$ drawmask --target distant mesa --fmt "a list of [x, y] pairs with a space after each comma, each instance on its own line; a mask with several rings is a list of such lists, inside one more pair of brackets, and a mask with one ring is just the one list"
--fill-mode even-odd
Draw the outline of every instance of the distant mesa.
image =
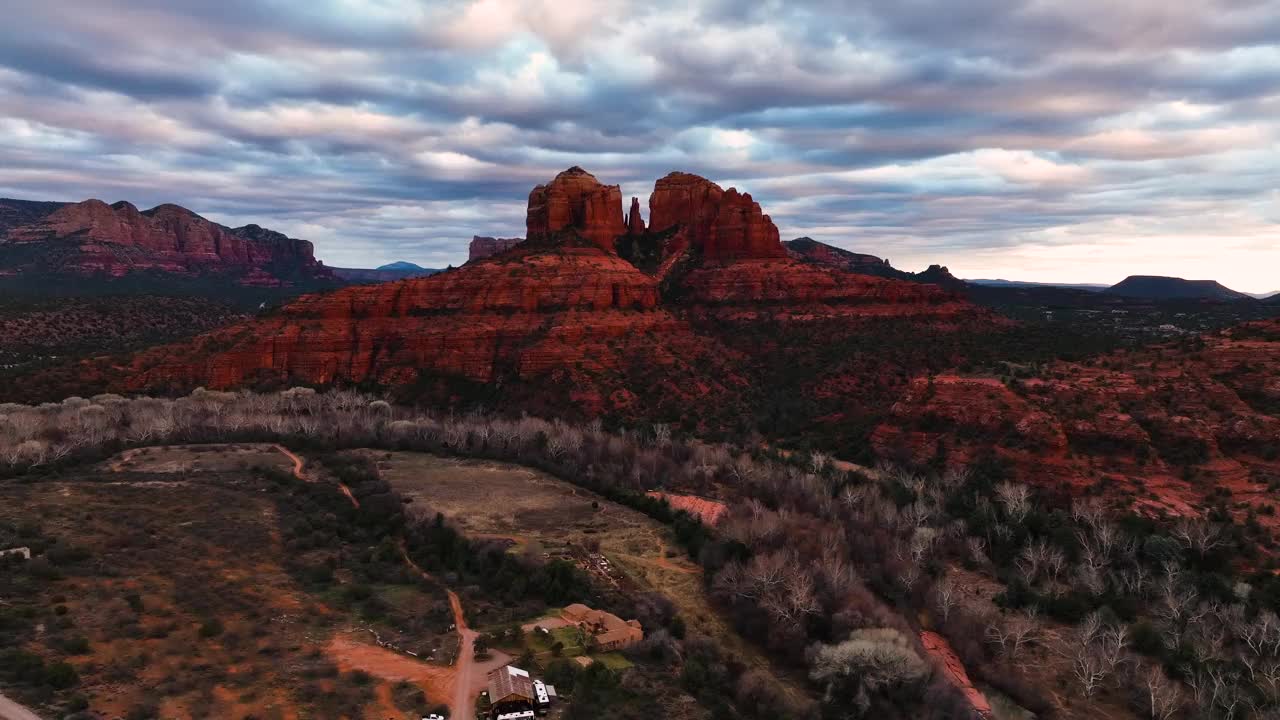
[[473, 236], [469, 249], [469, 261], [475, 261], [501, 254], [523, 242], [525, 238], [499, 238], [483, 236]]
[[392, 282], [407, 279], [432, 275], [442, 271], [440, 269], [424, 268], [414, 263], [403, 261], [398, 261], [380, 266], [374, 269], [336, 268], [331, 268], [335, 275], [341, 279], [353, 283], [373, 283]]
[[120, 277], [146, 271], [189, 277], [216, 275], [227, 276], [242, 285], [284, 286], [311, 281], [337, 280], [331, 270], [315, 259], [313, 244], [252, 224], [233, 229], [214, 223], [183, 207], [167, 203], [142, 212], [128, 202], [107, 203], [92, 199], [77, 203], [53, 203], [0, 199], [0, 275], [64, 275]]
[[376, 270], [383, 271], [402, 271], [413, 272], [427, 270], [421, 266], [407, 261], [397, 261], [382, 265], [376, 268]]
[[1159, 300], [1176, 299], [1251, 300], [1251, 296], [1230, 289], [1213, 280], [1189, 280], [1173, 277], [1136, 275], [1129, 277], [1105, 291], [1110, 294], [1134, 298]]

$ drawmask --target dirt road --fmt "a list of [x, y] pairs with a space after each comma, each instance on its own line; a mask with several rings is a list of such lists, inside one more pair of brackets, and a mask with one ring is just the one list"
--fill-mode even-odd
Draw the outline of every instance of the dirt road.
[[[485, 663], [485, 667], [478, 667], [475, 662], [475, 642], [479, 634], [470, 628], [467, 624], [460, 598], [454, 591], [446, 588], [448, 597], [453, 614], [455, 627], [460, 639], [458, 654], [453, 669], [453, 684], [452, 697], [449, 703], [451, 717], [469, 719], [475, 717], [475, 698], [486, 683], [488, 672], [502, 665], [491, 666], [492, 662]], [[400, 548], [404, 562], [417, 573], [429, 580], [433, 580], [430, 574], [417, 565], [408, 554], [402, 540]], [[506, 664], [504, 655], [501, 664]]]
[[[294, 465], [292, 473], [296, 478], [305, 482], [311, 482], [311, 478], [307, 477], [304, 471], [305, 462], [302, 458], [285, 447], [276, 443], [273, 447], [291, 460]], [[359, 509], [360, 505], [349, 488], [344, 483], [338, 482], [338, 486], [354, 507]]]
[[4, 695], [0, 694], [0, 720], [42, 720], [38, 715], [26, 708], [8, 699]]
[[460, 599], [454, 591], [446, 590], [454, 616], [456, 628], [460, 638], [459, 652], [455, 668], [455, 681], [454, 696], [450, 705], [451, 717], [469, 719], [475, 717], [475, 702], [476, 694], [472, 689], [473, 684], [474, 646], [478, 633], [467, 626]]

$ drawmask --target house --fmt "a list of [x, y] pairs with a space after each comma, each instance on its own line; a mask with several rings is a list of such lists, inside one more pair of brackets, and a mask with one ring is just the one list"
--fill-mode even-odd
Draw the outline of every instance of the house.
[[533, 678], [525, 670], [508, 665], [491, 672], [488, 677], [488, 697], [490, 704], [490, 716], [495, 720], [522, 720], [546, 713], [557, 696], [555, 687]]
[[638, 644], [644, 637], [642, 628], [639, 622], [635, 620], [624, 621], [617, 616], [607, 612], [592, 609], [582, 604], [578, 603], [565, 607], [560, 614], [565, 621], [582, 629], [590, 638], [591, 649], [602, 651], [621, 650]]
[[488, 692], [491, 705], [495, 714], [532, 708], [536, 697], [531, 677], [527, 671], [509, 665], [490, 672], [488, 679]]

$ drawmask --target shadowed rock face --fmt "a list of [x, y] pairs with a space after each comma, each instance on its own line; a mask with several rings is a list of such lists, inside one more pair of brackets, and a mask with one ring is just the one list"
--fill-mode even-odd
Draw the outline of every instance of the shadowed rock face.
[[674, 172], [656, 182], [650, 201], [650, 232], [663, 232], [678, 225], [692, 247], [700, 251], [705, 261], [713, 263], [726, 263], [744, 259], [778, 259], [787, 257], [786, 249], [780, 244], [778, 229], [749, 194], [742, 194], [732, 187], [727, 192], [713, 182], [696, 175]]
[[592, 175], [581, 168], [575, 166], [559, 174], [549, 184], [536, 186], [529, 195], [527, 218], [527, 240], [534, 242], [544, 242], [556, 232], [571, 229], [604, 250], [612, 251], [615, 240], [627, 231], [623, 220], [620, 189], [618, 185], [604, 186]]
[[241, 275], [244, 284], [282, 284], [287, 277], [331, 278], [329, 271], [315, 259], [313, 245], [255, 225], [232, 229], [216, 224], [184, 208], [169, 203], [143, 212], [125, 201], [109, 205], [96, 199], [57, 207], [41, 217], [8, 229], [3, 240], [11, 246], [71, 248], [71, 252], [56, 253], [56, 263], [33, 261], [28, 267], [6, 268], [14, 271], [101, 274], [118, 277], [137, 271], [150, 270], [183, 275], [223, 272]]

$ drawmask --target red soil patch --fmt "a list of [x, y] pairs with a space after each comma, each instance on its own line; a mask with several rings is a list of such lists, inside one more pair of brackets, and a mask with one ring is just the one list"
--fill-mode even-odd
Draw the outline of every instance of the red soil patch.
[[432, 702], [451, 697], [454, 685], [455, 669], [431, 665], [380, 647], [356, 641], [338, 634], [328, 644], [325, 650], [343, 671], [360, 670], [380, 679], [390, 682], [406, 681], [418, 685]]
[[929, 631], [921, 631], [920, 637], [926, 651], [930, 656], [939, 662], [948, 680], [963, 693], [970, 704], [979, 715], [985, 718], [993, 718], [992, 709], [987, 699], [973, 684], [967, 674], [966, 670], [947, 640], [939, 634]]
[[714, 526], [727, 509], [725, 503], [696, 496], [675, 494], [652, 491], [647, 493], [650, 497], [666, 500], [671, 507], [676, 510], [682, 510], [698, 518], [708, 526]]

